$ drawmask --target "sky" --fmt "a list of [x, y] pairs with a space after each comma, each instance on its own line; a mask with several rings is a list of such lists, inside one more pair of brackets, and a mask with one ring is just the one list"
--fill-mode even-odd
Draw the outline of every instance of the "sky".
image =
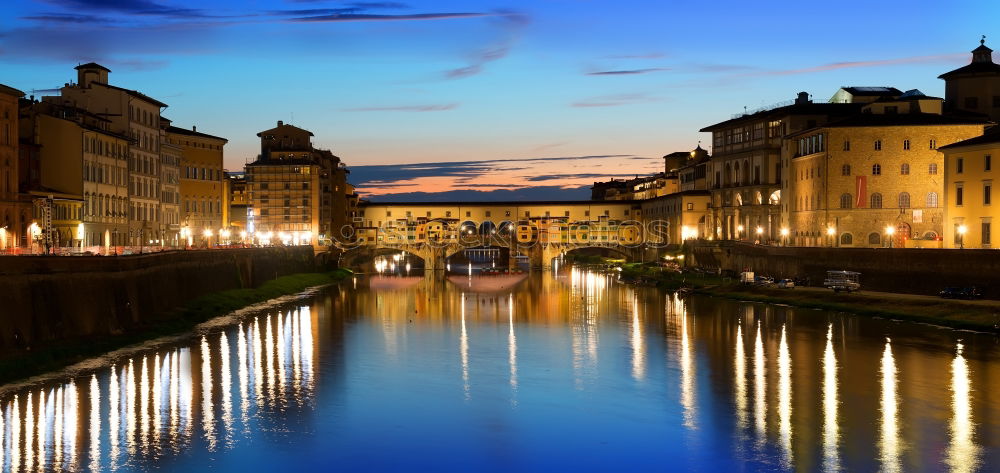
[[385, 200], [422, 199], [587, 198], [592, 182], [660, 171], [662, 155], [711, 141], [698, 129], [744, 111], [791, 99], [802, 90], [825, 102], [841, 85], [890, 86], [943, 97], [942, 73], [967, 63], [982, 34], [989, 44], [1000, 50], [1000, 1], [771, 2], [660, 0], [491, 0], [378, 2], [306, 0], [5, 0], [0, 26], [0, 82], [36, 95], [54, 95], [51, 90], [75, 79], [74, 65], [95, 60], [111, 69], [111, 84], [138, 90], [170, 105], [163, 113], [172, 123], [230, 139], [225, 151], [226, 168], [236, 171], [257, 156], [257, 134], [281, 120], [314, 132], [314, 145], [332, 150], [352, 169], [351, 179], [365, 196]]

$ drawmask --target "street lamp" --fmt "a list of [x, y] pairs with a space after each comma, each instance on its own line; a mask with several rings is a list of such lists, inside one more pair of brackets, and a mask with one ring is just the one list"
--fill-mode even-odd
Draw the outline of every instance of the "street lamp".
[[210, 228], [206, 228], [203, 232], [203, 236], [205, 239], [206, 247], [210, 247], [211, 245], [210, 240], [213, 234], [213, 233]]
[[742, 224], [738, 224], [736, 228], [737, 232], [737, 239], [741, 239], [742, 238], [742, 234], [744, 230], [744, 226]]
[[830, 226], [826, 229], [826, 233], [830, 239], [830, 246], [833, 247], [835, 242], [836, 229], [834, 227]]
[[788, 238], [790, 232], [788, 228], [784, 227], [780, 229], [780, 234], [782, 238], [782, 244], [786, 246], [787, 246], [787, 236]]
[[963, 224], [964, 225], [959, 225], [957, 228], [957, 232], [959, 236], [960, 249], [964, 249], [964, 235], [965, 235], [967, 231], [967, 227]]
[[888, 239], [888, 247], [891, 248], [893, 247], [893, 236], [895, 232], [895, 228], [891, 225], [888, 225], [885, 230], [885, 233]]

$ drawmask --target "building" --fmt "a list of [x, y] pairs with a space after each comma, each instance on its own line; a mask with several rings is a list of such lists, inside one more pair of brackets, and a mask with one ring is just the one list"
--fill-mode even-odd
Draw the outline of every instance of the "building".
[[[712, 133], [712, 155], [705, 168], [705, 178], [712, 195], [712, 213], [709, 225], [715, 238], [720, 239], [755, 241], [777, 241], [780, 229], [783, 176], [781, 154], [784, 136], [821, 125], [831, 120], [851, 115], [860, 109], [860, 103], [814, 103], [806, 92], [801, 92], [794, 101], [780, 103], [758, 110], [736, 115], [731, 119], [708, 126], [699, 131]], [[763, 229], [762, 236], [748, 230], [759, 228]]]
[[229, 141], [220, 137], [200, 132], [194, 126], [190, 130], [173, 126], [166, 128], [167, 143], [180, 148], [180, 226], [185, 237], [192, 244], [206, 245], [219, 242], [219, 234], [224, 228], [224, 210], [228, 200], [225, 194], [224, 147]]
[[992, 203], [992, 190], [995, 173], [995, 158], [1000, 158], [1000, 127], [994, 127], [987, 134], [941, 147], [944, 164], [944, 184], [943, 204], [945, 208], [944, 231], [944, 246], [948, 248], [994, 248], [993, 223], [1000, 223], [1000, 204], [996, 205]]
[[679, 180], [679, 191], [708, 190], [707, 177], [707, 169], [710, 157], [707, 151], [701, 148], [700, 143], [696, 149], [690, 152], [690, 158], [676, 170]]
[[[21, 138], [33, 150], [27, 164], [38, 174], [24, 183], [24, 188], [35, 202], [33, 216], [42, 237], [53, 230], [48, 246], [86, 248], [96, 253], [110, 253], [112, 247], [128, 244], [129, 228], [128, 224], [129, 192], [128, 151], [131, 140], [128, 136], [111, 131], [111, 120], [103, 116], [65, 103], [58, 97], [46, 97], [41, 101], [23, 100], [21, 110]], [[46, 228], [45, 208], [47, 204], [56, 205], [54, 227]], [[78, 206], [81, 215], [74, 215]]]
[[316, 246], [328, 246], [340, 243], [345, 239], [353, 238], [352, 221], [355, 210], [351, 203], [354, 190], [347, 182], [347, 169], [338, 157], [328, 150], [314, 148], [311, 139], [314, 135], [309, 131], [278, 121], [276, 127], [256, 134], [261, 140], [261, 153], [255, 161], [246, 165], [246, 179], [249, 196], [247, 230], [273, 243], [277, 242], [303, 244], [307, 242]]
[[165, 245], [167, 232], [163, 224], [161, 202], [161, 126], [160, 121], [161, 111], [168, 105], [137, 91], [110, 85], [108, 81], [110, 70], [98, 64], [88, 63], [77, 67], [77, 82], [68, 84], [60, 89], [62, 103], [86, 110], [109, 120], [109, 131], [131, 138], [127, 153], [128, 159], [129, 201], [128, 206], [129, 228], [127, 240], [133, 246], [155, 245], [160, 246]]
[[660, 244], [677, 245], [681, 244], [686, 240], [702, 238], [712, 239], [712, 229], [709, 225], [711, 194], [708, 190], [689, 190], [658, 197], [640, 202], [642, 215], [642, 220], [646, 235], [646, 242], [652, 244]]
[[225, 212], [225, 222], [228, 228], [233, 235], [241, 235], [241, 238], [247, 231], [247, 220], [248, 198], [246, 176], [245, 172], [226, 172], [225, 177], [227, 204], [224, 208]]
[[985, 46], [985, 35], [978, 46], [972, 52], [972, 59], [970, 64], [940, 75], [939, 78], [945, 80], [945, 98], [944, 107], [946, 112], [951, 114], [966, 113], [985, 115], [994, 122], [1000, 122], [1000, 65], [993, 62], [992, 55], [992, 50]]
[[942, 196], [944, 189], [944, 162], [936, 148], [983, 134], [985, 123], [982, 119], [942, 114], [942, 99], [925, 96], [914, 89], [896, 98], [884, 97], [867, 103], [853, 116], [790, 134], [782, 153], [785, 165], [781, 190], [781, 221], [788, 234], [782, 234], [782, 243], [800, 246], [880, 247], [940, 247], [944, 215]]
[[182, 219], [181, 206], [181, 192], [180, 169], [182, 159], [183, 147], [170, 141], [168, 131], [172, 121], [160, 116], [160, 177], [160, 200], [162, 236], [164, 242], [163, 246], [178, 247], [187, 242], [181, 242], [181, 223]]
[[0, 84], [0, 254], [13, 251], [25, 244], [31, 209], [24, 201], [19, 194], [19, 101], [25, 94], [19, 90]]

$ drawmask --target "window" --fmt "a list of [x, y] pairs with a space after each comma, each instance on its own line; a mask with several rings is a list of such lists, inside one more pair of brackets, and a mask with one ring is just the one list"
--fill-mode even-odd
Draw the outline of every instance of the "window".
[[939, 198], [937, 192], [929, 192], [926, 197], [925, 206], [929, 208], [934, 208], [938, 207], [938, 202]]
[[936, 139], [933, 139], [929, 140], [929, 149], [937, 149], [936, 143]]
[[843, 151], [850, 151], [850, 142], [849, 140], [845, 140], [843, 144]]
[[872, 175], [881, 175], [881, 168], [880, 164], [873, 164], [872, 169]]
[[956, 173], [963, 173], [964, 169], [964, 159], [962, 158], [957, 158], [956, 161]]
[[840, 209], [850, 209], [852, 204], [852, 198], [851, 194], [845, 193], [840, 196]]
[[687, 203], [687, 210], [692, 211], [694, 210], [694, 203]]
[[871, 245], [880, 245], [881, 243], [881, 235], [878, 233], [873, 232], [869, 234], [868, 239], [868, 243]]
[[982, 244], [984, 247], [990, 245], [991, 235], [991, 222], [984, 221], [981, 225]]
[[882, 209], [882, 195], [879, 193], [873, 193], [870, 198], [870, 208], [875, 209]]
[[852, 234], [848, 233], [845, 233], [841, 235], [840, 239], [840, 243], [843, 245], [852, 245], [853, 243], [853, 239]]
[[983, 186], [983, 205], [991, 205], [991, 182], [986, 182]]
[[984, 156], [984, 171], [991, 171], [991, 155], [988, 154]]
[[466, 218], [471, 217], [471, 211], [466, 211]]
[[966, 97], [964, 101], [965, 107], [967, 109], [978, 109], [978, 97]]
[[955, 194], [956, 200], [956, 206], [963, 206], [964, 189], [962, 183], [956, 183], [956, 190]]
[[882, 149], [882, 144], [881, 140], [876, 140], [874, 143], [874, 150], [879, 151]]
[[908, 192], [903, 192], [899, 194], [898, 199], [899, 208], [904, 209], [910, 207], [910, 196]]
[[845, 176], [850, 176], [851, 174], [851, 166], [848, 164], [844, 164], [842, 167], [842, 175]]
[[930, 163], [928, 169], [928, 173], [931, 175], [936, 175], [938, 171], [938, 167], [936, 163]]
[[901, 166], [900, 174], [903, 175], [909, 175], [910, 173], [910, 165], [907, 163], [903, 163]]

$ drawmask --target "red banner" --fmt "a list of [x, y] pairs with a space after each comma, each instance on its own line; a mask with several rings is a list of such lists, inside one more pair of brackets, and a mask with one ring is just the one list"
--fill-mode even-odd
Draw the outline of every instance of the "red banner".
[[867, 193], [866, 176], [856, 176], [856, 199], [855, 208], [866, 208], [867, 198]]

